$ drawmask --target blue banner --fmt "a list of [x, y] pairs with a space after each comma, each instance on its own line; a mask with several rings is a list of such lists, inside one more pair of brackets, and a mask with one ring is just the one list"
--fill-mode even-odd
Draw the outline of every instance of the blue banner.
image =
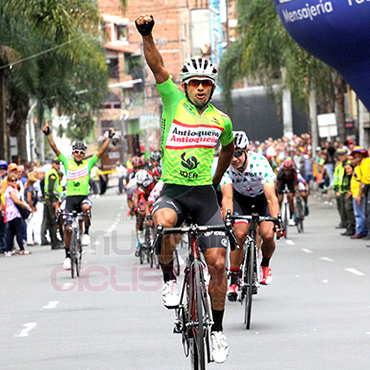
[[370, 0], [334, 0], [330, 1], [322, 0], [274, 0], [281, 20], [285, 28], [294, 40], [311, 54], [320, 59], [338, 71], [357, 94], [369, 111], [370, 109]]

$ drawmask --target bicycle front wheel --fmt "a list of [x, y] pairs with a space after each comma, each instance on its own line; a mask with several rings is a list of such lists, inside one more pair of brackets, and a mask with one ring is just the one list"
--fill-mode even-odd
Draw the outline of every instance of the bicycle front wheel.
[[75, 277], [75, 273], [77, 274], [76, 258], [77, 248], [77, 234], [75, 230], [72, 230], [72, 232], [70, 244], [70, 250], [71, 270], [71, 278], [73, 278]]
[[75, 256], [76, 274], [78, 278], [80, 275], [81, 266], [82, 252], [81, 240], [79, 239], [77, 239], [76, 250]]
[[174, 256], [173, 262], [173, 266], [174, 274], [177, 276], [181, 275], [180, 274], [180, 269], [179, 256], [178, 251], [176, 248], [174, 251], [173, 257]]
[[303, 232], [303, 226], [304, 212], [302, 204], [302, 201], [297, 199], [296, 206], [296, 223], [298, 232], [301, 233]]
[[191, 316], [190, 322], [192, 323], [191, 343], [190, 348], [192, 369], [197, 370], [202, 370], [206, 369], [205, 348], [205, 331], [204, 322], [205, 314], [203, 300], [205, 289], [204, 281], [201, 278], [201, 273], [202, 265], [199, 260], [195, 260], [191, 274], [190, 299], [190, 305], [189, 309]]
[[289, 207], [288, 203], [284, 203], [284, 214], [283, 223], [283, 227], [285, 231], [285, 238], [287, 238], [288, 234], [288, 207]]
[[247, 256], [244, 268], [244, 273], [245, 295], [245, 315], [244, 322], [246, 325], [246, 329], [249, 330], [250, 328], [251, 319], [252, 301], [253, 292], [254, 278], [254, 263], [255, 255], [254, 257], [255, 249], [253, 243], [249, 245], [247, 252]]
[[145, 259], [145, 250], [146, 250], [145, 246], [141, 245], [140, 248], [140, 264], [143, 264]]

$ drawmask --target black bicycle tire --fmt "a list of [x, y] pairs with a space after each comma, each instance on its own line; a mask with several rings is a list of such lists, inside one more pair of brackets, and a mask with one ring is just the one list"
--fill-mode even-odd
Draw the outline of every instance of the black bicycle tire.
[[206, 370], [205, 344], [204, 325], [203, 326], [204, 318], [203, 293], [203, 286], [204, 282], [201, 278], [201, 270], [203, 267], [199, 261], [195, 259], [193, 266], [194, 275], [193, 280], [194, 293], [195, 297], [195, 319], [198, 323], [196, 334], [194, 338], [196, 349], [197, 358], [198, 366], [196, 369], [202, 370]]
[[70, 251], [71, 269], [71, 278], [73, 278], [75, 277], [75, 273], [76, 259], [75, 261], [76, 255], [75, 251], [76, 245], [76, 231], [72, 230], [72, 233], [70, 243]]
[[288, 204], [290, 203], [284, 203], [284, 218], [283, 225], [285, 232], [285, 238], [287, 238], [288, 234]]
[[143, 264], [144, 263], [145, 255], [145, 247], [141, 246], [140, 247], [140, 264]]
[[304, 213], [303, 209], [302, 202], [297, 200], [296, 205], [297, 211], [296, 216], [297, 216], [296, 220], [297, 228], [298, 232], [301, 233], [303, 232], [303, 223]]
[[173, 267], [173, 271], [176, 276], [179, 276], [180, 274], [180, 270], [179, 255], [177, 249], [175, 249], [174, 252]]
[[154, 258], [155, 254], [154, 250], [150, 249], [149, 254], [150, 252], [150, 267], [153, 268], [154, 264]]
[[76, 271], [77, 277], [80, 277], [81, 264], [82, 254], [81, 240], [80, 240], [78, 241], [77, 242], [76, 260]]
[[252, 304], [254, 276], [254, 255], [255, 249], [252, 243], [248, 248], [247, 253], [247, 257], [246, 262], [244, 268], [245, 298], [245, 313], [244, 322], [246, 325], [246, 330], [250, 330], [251, 318]]

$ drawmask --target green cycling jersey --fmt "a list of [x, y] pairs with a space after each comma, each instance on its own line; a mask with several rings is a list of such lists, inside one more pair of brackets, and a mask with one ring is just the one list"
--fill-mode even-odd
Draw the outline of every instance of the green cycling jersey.
[[67, 180], [67, 191], [68, 197], [73, 196], [77, 196], [88, 195], [89, 188], [89, 184], [90, 172], [93, 166], [97, 163], [99, 159], [97, 155], [95, 154], [90, 158], [88, 160], [84, 160], [78, 165], [74, 159], [67, 159], [62, 152], [58, 157], [63, 164], [65, 169]]
[[195, 107], [185, 96], [184, 92], [179, 89], [170, 78], [166, 82], [157, 85], [163, 104], [161, 140], [162, 160], [163, 171], [161, 179], [166, 183], [193, 186], [199, 186], [212, 184], [212, 178], [211, 167], [214, 156], [214, 152], [218, 142], [225, 146], [231, 143], [233, 139], [232, 124], [230, 118], [210, 104], [208, 106], [204, 112], [200, 115]]

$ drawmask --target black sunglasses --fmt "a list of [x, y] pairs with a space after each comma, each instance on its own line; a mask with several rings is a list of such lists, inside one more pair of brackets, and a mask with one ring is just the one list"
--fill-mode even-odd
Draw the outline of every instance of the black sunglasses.
[[79, 154], [84, 154], [85, 152], [84, 151], [76, 150], [75, 149], [74, 153]]
[[245, 151], [243, 150], [238, 151], [234, 152], [233, 156], [236, 158], [238, 158], [242, 156]]
[[201, 83], [203, 87], [207, 88], [213, 85], [214, 84], [212, 80], [206, 79], [192, 79], [185, 82], [190, 86], [196, 88], [197, 88]]
[[8, 180], [8, 182], [17, 182], [17, 180], [13, 180], [15, 179], [11, 180]]

